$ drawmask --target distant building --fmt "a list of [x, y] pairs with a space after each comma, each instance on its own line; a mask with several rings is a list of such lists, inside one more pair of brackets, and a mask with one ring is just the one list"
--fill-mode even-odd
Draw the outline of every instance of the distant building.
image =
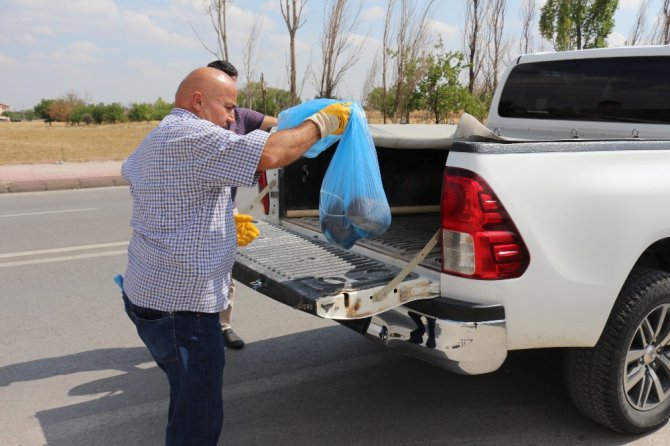
[[9, 121], [9, 118], [5, 116], [2, 116], [4, 112], [10, 108], [8, 105], [0, 103], [0, 121]]

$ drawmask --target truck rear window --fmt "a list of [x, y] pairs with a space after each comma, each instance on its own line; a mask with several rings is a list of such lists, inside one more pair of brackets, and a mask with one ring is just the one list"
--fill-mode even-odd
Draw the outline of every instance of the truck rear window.
[[522, 64], [514, 68], [506, 81], [499, 103], [498, 113], [501, 117], [539, 119], [644, 123], [653, 124], [670, 124], [670, 57], [620, 57], [554, 61]]

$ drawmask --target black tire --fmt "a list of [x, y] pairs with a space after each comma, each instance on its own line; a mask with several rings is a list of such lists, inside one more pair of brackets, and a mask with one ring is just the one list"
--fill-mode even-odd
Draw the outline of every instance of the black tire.
[[667, 421], [670, 416], [670, 274], [660, 271], [636, 267], [626, 281], [616, 301], [604, 330], [596, 346], [588, 349], [571, 349], [566, 352], [564, 364], [564, 375], [568, 392], [575, 405], [584, 414], [599, 423], [621, 433], [634, 434], [644, 433], [654, 429]]

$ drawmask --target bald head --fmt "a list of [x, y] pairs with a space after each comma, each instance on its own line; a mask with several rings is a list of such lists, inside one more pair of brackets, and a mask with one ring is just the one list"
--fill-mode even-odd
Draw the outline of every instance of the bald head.
[[210, 96], [215, 96], [229, 89], [236, 90], [235, 82], [226, 74], [219, 70], [208, 67], [204, 67], [196, 69], [187, 75], [178, 87], [175, 97], [175, 106], [191, 111], [191, 98], [194, 92], [198, 92]]
[[218, 69], [206, 67], [196, 69], [190, 73], [186, 77], [180, 84], [175, 95], [175, 106], [190, 111], [199, 117], [210, 121], [225, 128], [229, 128], [231, 122], [234, 122], [234, 110], [236, 106], [237, 92], [236, 85], [233, 79]]

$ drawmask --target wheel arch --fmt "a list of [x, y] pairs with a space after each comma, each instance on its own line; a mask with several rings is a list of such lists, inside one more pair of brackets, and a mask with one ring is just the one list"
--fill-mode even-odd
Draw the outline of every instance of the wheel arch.
[[644, 267], [667, 272], [670, 272], [670, 237], [669, 237], [656, 241], [646, 249], [642, 253], [633, 267]]

